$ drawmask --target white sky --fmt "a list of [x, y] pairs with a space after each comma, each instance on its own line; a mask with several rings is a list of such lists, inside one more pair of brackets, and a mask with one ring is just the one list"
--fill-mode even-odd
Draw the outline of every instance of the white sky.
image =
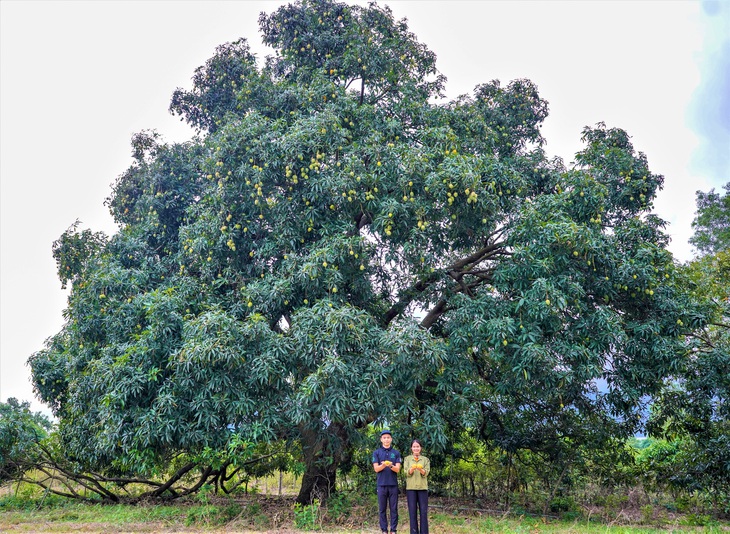
[[[245, 36], [261, 59], [268, 53], [259, 42], [258, 13], [273, 11], [284, 2], [115, 1], [93, 2], [0, 0], [0, 401], [13, 397], [31, 401], [35, 410], [49, 411], [33, 398], [27, 358], [62, 327], [67, 294], [61, 290], [51, 252], [51, 243], [78, 218], [83, 227], [112, 234], [116, 229], [104, 204], [111, 184], [131, 163], [130, 136], [144, 129], [157, 129], [167, 141], [185, 141], [193, 132], [166, 111], [174, 88], [190, 88], [193, 71], [212, 56], [217, 45]], [[447, 95], [452, 98], [490, 80], [532, 79], [550, 105], [550, 115], [543, 128], [548, 153], [571, 161], [579, 147], [582, 127], [600, 122], [629, 131], [636, 149], [647, 155], [651, 169], [666, 176], [665, 188], [655, 204], [657, 213], [670, 223], [671, 250], [680, 261], [691, 259], [690, 238], [696, 190], [718, 189], [730, 179], [727, 156], [713, 159], [713, 167], [700, 154], [730, 154], [730, 83], [722, 76], [730, 54], [730, 2], [702, 4], [696, 1], [412, 1], [388, 1], [397, 19], [408, 17], [410, 30], [438, 56], [437, 66], [447, 77]]]

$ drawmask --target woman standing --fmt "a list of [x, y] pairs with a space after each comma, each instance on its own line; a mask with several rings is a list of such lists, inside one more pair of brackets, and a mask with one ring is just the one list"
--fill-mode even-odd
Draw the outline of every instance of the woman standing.
[[422, 446], [419, 440], [414, 439], [411, 446], [412, 454], [406, 457], [404, 461], [404, 467], [406, 474], [406, 491], [410, 528], [410, 534], [428, 534], [428, 484], [427, 479], [430, 469], [430, 463], [429, 459], [421, 455]]

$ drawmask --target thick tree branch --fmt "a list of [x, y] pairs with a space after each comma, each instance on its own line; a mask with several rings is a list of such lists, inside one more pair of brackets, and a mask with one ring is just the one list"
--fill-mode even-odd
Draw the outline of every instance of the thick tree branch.
[[[182, 467], [169, 479], [161, 486], [152, 491], [144, 493], [140, 496], [143, 498], [149, 496], [153, 496], [157, 497], [162, 495], [166, 491], [171, 488], [173, 484], [179, 480], [186, 474], [191, 470], [198, 464], [193, 462], [190, 462]], [[176, 492], [172, 492], [174, 496]]]
[[401, 292], [399, 300], [384, 314], [383, 322], [386, 326], [396, 317], [401, 314], [406, 307], [419, 295], [423, 293], [431, 284], [440, 278], [438, 274], [432, 273], [431, 275], [417, 282], [411, 287], [402, 292]]
[[433, 324], [446, 310], [446, 299], [440, 299], [437, 303], [429, 312], [420, 323], [420, 326], [425, 329], [430, 328]]
[[69, 488], [69, 492], [67, 492], [54, 488], [52, 483], [59, 480], [57, 479], [51, 479], [51, 484], [46, 485], [45, 481], [40, 481], [26, 477], [21, 477], [20, 481], [40, 486], [46, 491], [52, 494], [64, 497], [84, 501], [91, 502], [95, 500], [80, 495], [71, 489], [65, 484], [63, 486]]
[[[492, 271], [491, 269], [472, 270], [479, 264], [495, 256], [506, 254], [503, 242], [497, 242], [486, 246], [468, 256], [457, 261], [447, 268], [448, 273], [457, 283], [461, 289], [456, 289], [455, 292], [463, 292], [471, 296], [472, 289], [490, 280]], [[386, 326], [396, 317], [402, 313], [404, 309], [435, 282], [441, 278], [438, 274], [434, 273], [416, 282], [409, 288], [400, 293], [398, 301], [384, 314], [383, 322]], [[426, 329], [439, 317], [428, 318], [434, 311], [440, 315], [446, 308], [437, 304], [437, 308], [433, 309], [421, 323]], [[479, 281], [475, 283], [465, 284], [462, 277], [468, 274], [476, 275]]]
[[366, 226], [372, 222], [372, 217], [366, 211], [362, 211], [356, 216], [355, 221], [356, 225], [356, 229], [350, 233], [348, 233], [348, 237], [358, 234], [361, 229]]
[[181, 496], [192, 494], [202, 487], [207, 481], [212, 472], [214, 476], [218, 474], [218, 472], [213, 472], [212, 467], [208, 466], [203, 469], [203, 470], [199, 479], [197, 483], [193, 486], [180, 492]]
[[501, 251], [505, 246], [504, 242], [496, 242], [485, 246], [479, 250], [468, 256], [459, 260], [450, 266], [447, 270], [456, 272], [460, 271], [464, 271], [467, 266], [475, 266], [485, 260]]

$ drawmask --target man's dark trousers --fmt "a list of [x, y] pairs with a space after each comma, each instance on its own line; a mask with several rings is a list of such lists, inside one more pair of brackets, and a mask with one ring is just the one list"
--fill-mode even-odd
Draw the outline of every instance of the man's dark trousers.
[[398, 524], [398, 512], [397, 508], [398, 502], [398, 485], [391, 486], [378, 486], [377, 489], [379, 512], [379, 518], [380, 528], [382, 532], [388, 532], [387, 510], [389, 507], [390, 513], [390, 532], [396, 532]]
[[[409, 515], [410, 529], [410, 534], [429, 534], [428, 529], [428, 490], [407, 490], [406, 493]], [[418, 506], [418, 512], [416, 509]]]

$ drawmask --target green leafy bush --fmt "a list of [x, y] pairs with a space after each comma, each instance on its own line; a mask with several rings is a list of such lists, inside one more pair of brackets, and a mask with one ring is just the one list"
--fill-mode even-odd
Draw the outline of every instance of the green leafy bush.
[[321, 513], [319, 500], [315, 499], [310, 505], [303, 505], [300, 503], [295, 503], [294, 508], [294, 521], [296, 528], [309, 531], [318, 530], [321, 528]]
[[338, 492], [329, 498], [326, 503], [327, 514], [333, 521], [337, 522], [349, 515], [352, 509], [352, 501], [350, 495], [343, 492]]

